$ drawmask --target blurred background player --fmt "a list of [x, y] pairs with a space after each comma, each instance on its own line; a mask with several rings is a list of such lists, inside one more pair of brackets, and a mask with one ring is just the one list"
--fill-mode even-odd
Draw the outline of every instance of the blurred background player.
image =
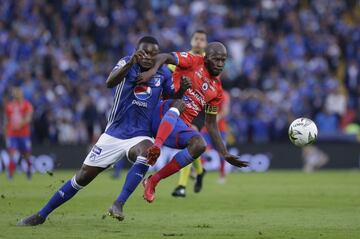
[[[219, 111], [217, 119], [218, 119], [218, 128], [221, 136], [223, 140], [224, 145], [226, 145], [226, 140], [228, 127], [227, 125], [226, 118], [229, 113], [230, 109], [230, 98], [229, 93], [224, 90], [223, 93], [224, 98], [219, 108]], [[225, 161], [221, 154], [217, 152], [219, 155], [220, 162], [219, 166], [219, 170], [220, 176], [218, 180], [219, 183], [225, 183], [225, 174], [226, 176], [225, 167]], [[202, 135], [205, 140], [207, 144], [207, 150], [214, 149], [215, 149], [213, 142], [212, 142], [207, 130], [204, 126], [201, 131]]]
[[[202, 187], [202, 183], [205, 172], [202, 166], [201, 160], [202, 159], [198, 158], [191, 164], [184, 168], [180, 171], [179, 176], [178, 186], [174, 190], [172, 194], [175, 197], [186, 197], [186, 187], [191, 171], [192, 166], [194, 167], [196, 174], [196, 179], [194, 187], [194, 192], [197, 193], [201, 191]], [[191, 47], [190, 53], [196, 55], [204, 55], [204, 52], [207, 45], [207, 33], [203, 30], [197, 30], [192, 34], [190, 43]], [[193, 123], [193, 127], [197, 130], [201, 129], [204, 123], [204, 114], [202, 114], [197, 117], [197, 122], [201, 122], [200, 127], [198, 123]], [[173, 153], [170, 151], [179, 151], [176, 149], [169, 149], [164, 152], [168, 152], [172, 155], [170, 157], [164, 156], [164, 157], [172, 159]], [[168, 67], [173, 73], [177, 67], [175, 65], [169, 64]]]
[[20, 87], [14, 87], [12, 90], [12, 98], [9, 102], [5, 103], [5, 123], [6, 145], [9, 156], [9, 161], [6, 166], [9, 180], [10, 178], [11, 180], [16, 169], [16, 161], [15, 156], [18, 151], [21, 157], [19, 163], [20, 164], [22, 160], [26, 160], [27, 164], [27, 178], [31, 180], [32, 172], [32, 168], [30, 160], [31, 152], [31, 140], [30, 125], [33, 113], [33, 108], [32, 104], [28, 101], [24, 99], [22, 91]]
[[317, 147], [313, 145], [312, 145], [307, 146], [302, 148], [303, 167], [303, 171], [309, 173], [309, 172], [313, 172], [321, 168], [327, 164], [329, 160], [329, 156], [323, 151]]

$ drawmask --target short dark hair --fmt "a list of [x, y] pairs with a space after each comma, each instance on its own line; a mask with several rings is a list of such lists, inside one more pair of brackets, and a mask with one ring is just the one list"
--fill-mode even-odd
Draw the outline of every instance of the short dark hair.
[[147, 43], [159, 45], [159, 44], [156, 38], [155, 38], [151, 36], [145, 36], [140, 39], [139, 40], [137, 46], [138, 46], [142, 43]]
[[197, 30], [196, 30], [192, 33], [191, 38], [197, 33], [201, 34], [205, 34], [207, 38], [207, 32], [205, 30], [199, 29]]

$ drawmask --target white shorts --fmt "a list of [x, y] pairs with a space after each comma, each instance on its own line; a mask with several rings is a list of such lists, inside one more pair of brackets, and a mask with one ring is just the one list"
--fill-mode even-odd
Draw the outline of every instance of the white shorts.
[[103, 133], [100, 137], [87, 156], [84, 162], [84, 164], [91, 166], [97, 167], [106, 168], [110, 166], [123, 158], [128, 156], [128, 153], [131, 148], [142, 141], [147, 140], [154, 141], [154, 139], [150, 137], [146, 136], [140, 136], [128, 139], [119, 139], [111, 136], [107, 134]]

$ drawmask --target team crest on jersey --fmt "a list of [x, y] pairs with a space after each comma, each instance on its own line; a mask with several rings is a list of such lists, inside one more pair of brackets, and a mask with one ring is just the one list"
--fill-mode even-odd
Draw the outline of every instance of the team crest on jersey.
[[188, 53], [186, 52], [182, 52], [179, 54], [183, 57], [187, 57], [188, 55]]
[[137, 99], [142, 100], [146, 100], [151, 97], [152, 93], [152, 91], [151, 87], [150, 87], [146, 85], [139, 85], [134, 88], [134, 94]]
[[154, 78], [154, 83], [155, 87], [159, 87], [161, 84], [161, 80], [160, 76], [154, 76], [153, 80]]
[[205, 92], [209, 87], [209, 86], [207, 82], [205, 82], [202, 84], [202, 88]]

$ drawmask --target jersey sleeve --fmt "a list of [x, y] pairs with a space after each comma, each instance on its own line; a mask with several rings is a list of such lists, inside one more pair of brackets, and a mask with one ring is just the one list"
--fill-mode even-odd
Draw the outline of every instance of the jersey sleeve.
[[[126, 56], [122, 58], [121, 58], [114, 67], [111, 72], [115, 72], [114, 71], [122, 68], [130, 61], [131, 57], [130, 56]], [[117, 85], [117, 86], [111, 89], [113, 96], [115, 93], [117, 88], [120, 84]], [[128, 75], [130, 71], [130, 69], [127, 74]]]
[[195, 55], [192, 54], [187, 52], [173, 52], [172, 54], [176, 59], [176, 63], [177, 67], [179, 67], [183, 69], [189, 69], [197, 65], [199, 65], [203, 63], [203, 56]]
[[163, 96], [166, 98], [172, 97], [175, 93], [174, 81], [173, 80], [172, 74], [168, 68], [164, 67], [164, 74], [163, 91]]
[[222, 88], [220, 88], [219, 91], [218, 95], [214, 99], [207, 103], [207, 105], [205, 107], [205, 113], [208, 114], [217, 114], [222, 103], [224, 99], [224, 94]]
[[112, 70], [112, 72], [116, 70], [120, 69], [125, 66], [125, 64], [129, 62], [130, 58], [130, 56], [126, 56], [126, 57], [121, 58], [117, 63]]

